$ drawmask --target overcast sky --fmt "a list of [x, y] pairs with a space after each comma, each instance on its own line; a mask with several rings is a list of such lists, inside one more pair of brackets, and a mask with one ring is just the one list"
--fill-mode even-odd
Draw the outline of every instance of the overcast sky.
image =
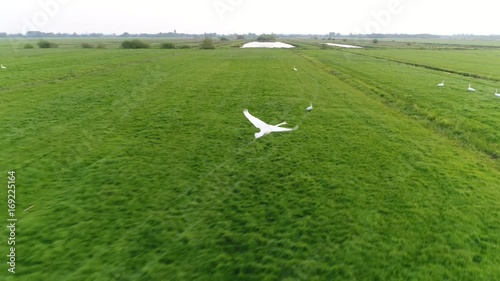
[[447, 35], [456, 34], [477, 34], [481, 35], [500, 34], [500, 2], [489, 0], [461, 1], [441, 0], [265, 0], [18, 0], [1, 0], [0, 32], [15, 33], [24, 33], [29, 30], [37, 30], [46, 32], [77, 33], [93, 33], [120, 34], [124, 32], [135, 33], [154, 33], [163, 32], [194, 33], [215, 32], [220, 34], [239, 33], [250, 33], [323, 34], [334, 32], [345, 34], [354, 33], [426, 33]]

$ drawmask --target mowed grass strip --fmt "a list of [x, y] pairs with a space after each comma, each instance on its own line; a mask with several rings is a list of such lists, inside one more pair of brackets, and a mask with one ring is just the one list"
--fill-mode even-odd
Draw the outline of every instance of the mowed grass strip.
[[[19, 214], [18, 250], [20, 269], [15, 280], [392, 280], [452, 279], [457, 280], [494, 280], [499, 274], [500, 255], [498, 251], [500, 178], [492, 160], [478, 153], [460, 147], [454, 142], [334, 76], [287, 50], [261, 50], [169, 51], [147, 50], [133, 53], [143, 58], [141, 63], [88, 73], [58, 83], [24, 87], [19, 93], [2, 93], [2, 129], [9, 137], [1, 139], [2, 170], [17, 169], [19, 178], [19, 210], [34, 205], [28, 212]], [[256, 130], [241, 113], [244, 108], [268, 123], [288, 122], [290, 126], [299, 125], [298, 131], [270, 135], [255, 141], [253, 135]], [[132, 52], [116, 50], [117, 59], [126, 62]], [[304, 111], [311, 100], [315, 108], [310, 114]]]

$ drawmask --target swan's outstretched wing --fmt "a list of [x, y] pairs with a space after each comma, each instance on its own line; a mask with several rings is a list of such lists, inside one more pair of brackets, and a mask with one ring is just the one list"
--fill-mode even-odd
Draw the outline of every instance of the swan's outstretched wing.
[[298, 126], [296, 126], [293, 128], [286, 128], [275, 126], [269, 126], [270, 131], [273, 132], [279, 132], [292, 131], [298, 129]]
[[246, 108], [243, 112], [247, 119], [256, 127], [260, 129], [263, 128], [270, 126], [261, 120], [255, 117], [249, 113], [247, 109]]

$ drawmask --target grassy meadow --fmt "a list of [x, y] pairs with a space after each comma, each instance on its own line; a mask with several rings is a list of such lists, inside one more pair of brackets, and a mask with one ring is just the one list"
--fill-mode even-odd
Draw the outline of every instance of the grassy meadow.
[[[0, 40], [0, 62], [8, 68], [0, 70], [0, 165], [7, 183], [7, 171], [16, 170], [16, 275], [8, 273], [8, 228], [2, 230], [0, 280], [61, 280], [353, 280], [500, 280], [500, 99], [493, 95], [495, 88], [500, 88], [500, 72], [495, 62], [499, 50], [409, 50], [390, 47], [355, 50], [323, 49], [306, 40], [298, 50], [241, 49], [232, 47], [235, 42], [222, 42], [216, 50], [156, 48], [136, 50], [120, 49], [118, 39], [105, 41], [106, 49], [81, 49], [79, 40], [61, 40], [59, 49], [24, 49]], [[299, 126], [297, 131], [271, 134], [255, 141], [253, 134], [258, 131], [242, 114], [244, 108], [271, 125], [286, 121], [290, 127]], [[6, 224], [7, 208], [3, 202], [0, 219]], [[315, 109], [311, 112], [304, 111], [311, 100]], [[478, 92], [467, 93], [469, 82]], [[199, 44], [187, 38], [182, 44]], [[445, 79], [445, 88], [435, 87]], [[473, 60], [481, 56], [481, 67]]]

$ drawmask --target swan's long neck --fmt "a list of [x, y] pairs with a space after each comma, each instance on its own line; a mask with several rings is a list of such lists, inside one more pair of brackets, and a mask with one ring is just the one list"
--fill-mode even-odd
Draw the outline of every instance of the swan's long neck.
[[280, 123], [274, 126], [279, 126], [287, 124], [286, 122], [281, 122], [283, 123]]

